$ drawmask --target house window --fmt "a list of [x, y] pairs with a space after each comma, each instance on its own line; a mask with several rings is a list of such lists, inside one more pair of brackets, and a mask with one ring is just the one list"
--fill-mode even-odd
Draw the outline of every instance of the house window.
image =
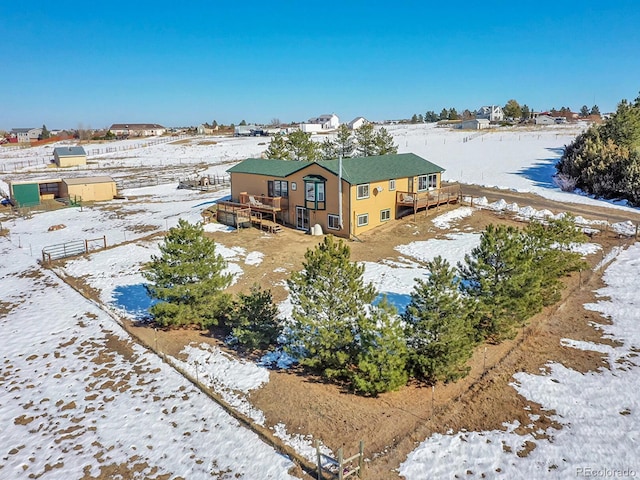
[[305, 208], [313, 210], [325, 210], [326, 206], [325, 199], [325, 185], [326, 179], [317, 175], [312, 175], [304, 177], [305, 185]]
[[281, 181], [275, 180], [277, 181], [268, 181], [268, 197], [279, 197], [288, 198], [288, 181]]
[[418, 177], [418, 191], [422, 191], [430, 189], [433, 189], [437, 187], [437, 174], [431, 174], [429, 175], [423, 175]]
[[396, 188], [396, 180], [394, 179], [390, 179], [389, 182], [389, 189], [390, 191], [394, 191]]
[[369, 184], [363, 184], [357, 186], [357, 199], [362, 199], [369, 198], [370, 194], [370, 188]]
[[335, 230], [339, 230], [340, 228], [340, 219], [338, 215], [330, 214], [328, 216], [328, 229]]
[[362, 214], [357, 216], [357, 226], [359, 227], [368, 225], [369, 221], [369, 219], [368, 214]]
[[380, 221], [383, 222], [390, 220], [390, 209], [385, 209], [380, 211]]

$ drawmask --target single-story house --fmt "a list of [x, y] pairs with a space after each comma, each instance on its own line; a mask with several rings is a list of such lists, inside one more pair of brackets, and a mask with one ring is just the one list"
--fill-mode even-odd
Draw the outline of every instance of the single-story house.
[[16, 138], [18, 143], [28, 143], [32, 141], [37, 141], [39, 137], [42, 133], [42, 128], [13, 128], [9, 133], [10, 137]]
[[492, 122], [498, 122], [504, 120], [504, 113], [502, 107], [497, 105], [490, 105], [488, 106], [483, 106], [476, 111], [476, 119], [486, 119]]
[[117, 194], [116, 184], [112, 177], [105, 176], [100, 177], [82, 177], [66, 179], [59, 178], [8, 182], [10, 197], [14, 204], [20, 207], [39, 205], [43, 200], [68, 199], [86, 202], [112, 200]]
[[470, 119], [468, 120], [464, 120], [458, 124], [458, 128], [463, 129], [472, 130], [476, 130], [485, 129], [490, 127], [490, 121], [487, 119]]
[[553, 125], [557, 122], [555, 122], [555, 118], [549, 115], [546, 115], [542, 114], [535, 117], [534, 122], [537, 125]]
[[197, 134], [200, 135], [211, 135], [218, 131], [219, 129], [218, 125], [214, 126], [212, 126], [208, 124], [200, 124], [197, 128]]
[[163, 135], [166, 131], [166, 128], [158, 124], [112, 124], [109, 130], [117, 137], [134, 137], [157, 136]]
[[254, 212], [298, 229], [308, 231], [318, 224], [324, 232], [347, 238], [355, 237], [367, 231], [407, 214], [425, 208], [458, 200], [459, 187], [441, 187], [442, 168], [414, 154], [402, 154], [307, 162], [253, 158], [247, 159], [227, 170], [231, 178], [231, 205], [244, 206]]
[[66, 146], [64, 147], [58, 147], [54, 148], [54, 161], [58, 167], [68, 167], [82, 165], [86, 165], [87, 161], [86, 152], [82, 146]]

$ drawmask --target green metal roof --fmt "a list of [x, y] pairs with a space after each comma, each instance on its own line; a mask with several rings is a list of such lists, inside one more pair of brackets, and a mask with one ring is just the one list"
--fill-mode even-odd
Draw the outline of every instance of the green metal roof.
[[[353, 185], [398, 178], [403, 178], [443, 172], [443, 168], [412, 153], [377, 156], [345, 158], [342, 162], [342, 178], [348, 183]], [[312, 164], [308, 162], [270, 159], [249, 158], [226, 171], [230, 173], [245, 173], [278, 177], [286, 177]], [[316, 161], [316, 164], [338, 176], [339, 160]]]
[[245, 173], [278, 177], [286, 177], [311, 164], [308, 162], [283, 160], [275, 159], [271, 159], [249, 158], [228, 169], [227, 172], [232, 173]]
[[[353, 185], [392, 179], [409, 177], [444, 172], [443, 168], [411, 153], [389, 155], [347, 158], [342, 160], [342, 176], [345, 181]], [[339, 159], [316, 162], [337, 176], [339, 172]]]

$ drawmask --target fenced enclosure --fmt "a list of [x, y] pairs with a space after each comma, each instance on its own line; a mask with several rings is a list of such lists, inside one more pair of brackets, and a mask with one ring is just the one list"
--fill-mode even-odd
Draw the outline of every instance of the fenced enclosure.
[[[356, 476], [361, 479], [364, 478], [364, 441], [361, 440], [359, 444], [359, 453], [344, 459], [342, 447], [338, 451], [338, 458], [333, 458], [320, 452], [320, 445], [317, 439], [314, 443], [317, 454], [317, 480], [322, 480], [326, 478], [341, 480]], [[357, 460], [356, 464], [353, 463]]]
[[101, 238], [72, 241], [44, 247], [42, 250], [42, 263], [50, 263], [55, 260], [81, 255], [87, 253], [92, 250], [104, 249], [107, 246], [106, 241], [106, 235]]

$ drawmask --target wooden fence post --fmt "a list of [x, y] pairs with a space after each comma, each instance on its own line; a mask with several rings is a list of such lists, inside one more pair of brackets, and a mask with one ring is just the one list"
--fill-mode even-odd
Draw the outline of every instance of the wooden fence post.
[[337, 457], [338, 463], [338, 480], [343, 480], [344, 476], [343, 467], [343, 450], [341, 447], [338, 451], [338, 459]]
[[317, 459], [317, 480], [322, 480], [322, 475], [321, 456], [319, 443], [320, 442], [316, 439], [315, 438], [314, 443], [316, 449]]
[[359, 454], [358, 473], [358, 477], [361, 479], [365, 478], [364, 477], [364, 441], [360, 439], [359, 448]]

